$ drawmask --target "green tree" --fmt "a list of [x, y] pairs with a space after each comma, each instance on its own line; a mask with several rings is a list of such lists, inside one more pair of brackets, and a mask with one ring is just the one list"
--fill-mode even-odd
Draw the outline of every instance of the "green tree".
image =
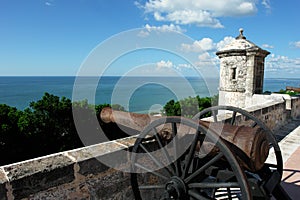
[[177, 101], [176, 103], [174, 100], [170, 100], [169, 103], [168, 101], [164, 107], [164, 113], [168, 116], [180, 116], [181, 114], [181, 110], [180, 103]]
[[[99, 135], [100, 132], [104, 132], [110, 140], [116, 139], [128, 136], [119, 126], [114, 123], [105, 124], [100, 122], [100, 113], [103, 108], [111, 105], [108, 104], [94, 105], [89, 104], [87, 100], [80, 101], [71, 103], [71, 100], [65, 97], [59, 97], [46, 92], [41, 99], [30, 103], [29, 107], [22, 111], [4, 104], [0, 104], [0, 165], [11, 163], [62, 151], [77, 148], [83, 146], [82, 141], [86, 142], [85, 139], [91, 139], [84, 145], [102, 142], [101, 140], [95, 140], [90, 133], [95, 133]], [[116, 104], [111, 106], [115, 110], [124, 110], [124, 107]], [[77, 133], [79, 131], [85, 134], [81, 139]], [[74, 120], [76, 120], [76, 125]]]
[[30, 109], [25, 110], [24, 115], [22, 119], [19, 123], [21, 129], [24, 135], [26, 135], [31, 138], [31, 140], [37, 147], [42, 155], [75, 148], [83, 146], [77, 134], [75, 126], [73, 120], [72, 109], [72, 105], [71, 100], [64, 97], [60, 98], [57, 96], [48, 93], [44, 93], [46, 94], [39, 100], [35, 102], [30, 102]]
[[17, 161], [19, 159], [16, 159], [22, 152], [20, 147], [23, 145], [24, 137], [20, 134], [18, 126], [18, 121], [22, 113], [15, 108], [4, 104], [0, 104], [0, 163], [1, 165]]
[[204, 109], [212, 106], [212, 101], [214, 104], [218, 104], [217, 103], [218, 96], [201, 98], [198, 96], [194, 97], [190, 97], [183, 99], [179, 101], [169, 100], [164, 107], [164, 113], [168, 116], [177, 116], [192, 117]]

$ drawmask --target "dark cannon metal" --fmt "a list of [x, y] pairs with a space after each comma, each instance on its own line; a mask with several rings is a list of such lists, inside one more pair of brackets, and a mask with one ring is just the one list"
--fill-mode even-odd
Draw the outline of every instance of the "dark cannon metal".
[[[101, 119], [105, 122], [114, 122], [129, 127], [140, 132], [132, 149], [131, 167], [132, 165], [131, 184], [135, 199], [261, 199], [291, 199], [280, 185], [283, 169], [282, 157], [280, 149], [272, 131], [261, 121], [245, 110], [229, 106], [216, 106], [204, 110], [196, 115], [191, 119], [180, 117], [154, 117], [149, 115], [117, 111], [106, 108], [101, 111]], [[266, 163], [269, 153], [276, 157], [276, 163]], [[209, 112], [211, 117], [203, 119]]]

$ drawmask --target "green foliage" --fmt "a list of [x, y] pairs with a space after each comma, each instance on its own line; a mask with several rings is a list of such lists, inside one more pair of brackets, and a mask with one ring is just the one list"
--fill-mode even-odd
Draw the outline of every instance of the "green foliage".
[[297, 92], [289, 90], [279, 89], [281, 90], [275, 93], [283, 94], [287, 94], [291, 96], [295, 96], [300, 94], [299, 92]]
[[[45, 93], [41, 99], [35, 102], [31, 102], [28, 108], [22, 111], [4, 104], [0, 104], [0, 165], [2, 165], [40, 156], [42, 156], [57, 152], [77, 148], [83, 146], [81, 139], [77, 133], [77, 127], [75, 127], [73, 111], [79, 115], [77, 123], [89, 128], [93, 128], [97, 131], [99, 131], [99, 117], [96, 121], [91, 119], [97, 119], [103, 107], [111, 106], [109, 104], [97, 105], [90, 105], [87, 100], [80, 101], [72, 103], [71, 100], [65, 97], [58, 98], [60, 97], [47, 93]], [[123, 106], [113, 105], [113, 108], [120, 110], [124, 110]], [[113, 136], [117, 138], [119, 136]], [[96, 143], [98, 141], [92, 141]]]
[[280, 94], [285, 94], [286, 92], [286, 90], [282, 89], [281, 89], [277, 92]]
[[211, 102], [211, 106], [217, 106], [218, 105], [219, 95], [218, 93], [217, 95], [215, 95], [211, 97], [210, 96]]
[[211, 105], [216, 105], [217, 103], [218, 96], [201, 98], [198, 96], [194, 97], [189, 97], [179, 101], [170, 100], [164, 107], [164, 114], [168, 116], [177, 116], [192, 117], [199, 112], [204, 109], [213, 106]]
[[168, 101], [164, 107], [164, 113], [168, 116], [180, 116], [181, 114], [181, 110], [180, 103], [177, 101], [176, 103], [174, 100], [170, 100], [169, 103]]
[[21, 145], [24, 138], [24, 136], [20, 134], [18, 127], [18, 120], [21, 114], [21, 112], [16, 109], [16, 108], [8, 106], [4, 104], [1, 104], [0, 107], [0, 155], [0, 165], [5, 160], [11, 161], [11, 158], [7, 155], [16, 155], [21, 152], [20, 151], [18, 147]]
[[41, 100], [39, 100], [36, 102], [31, 102], [30, 105], [31, 110], [32, 111], [28, 110], [28, 115], [31, 116], [32, 121], [30, 129], [32, 130], [26, 132], [31, 134], [37, 137], [41, 142], [41, 148], [45, 149], [46, 154], [54, 152], [78, 147], [82, 145], [78, 136], [77, 137], [76, 129], [73, 122], [72, 111], [72, 105], [71, 100], [64, 97], [60, 98], [51, 94], [45, 93]]
[[190, 97], [189, 97], [179, 101], [179, 104], [181, 108], [181, 115], [185, 117], [192, 117], [197, 113], [198, 113], [199, 108], [198, 108], [200, 105], [200, 100], [199, 96], [194, 97], [196, 98]]

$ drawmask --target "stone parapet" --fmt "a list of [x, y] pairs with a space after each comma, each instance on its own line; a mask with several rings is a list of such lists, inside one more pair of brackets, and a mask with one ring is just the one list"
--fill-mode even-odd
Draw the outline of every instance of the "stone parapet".
[[266, 126], [270, 128], [272, 130], [276, 130], [282, 126], [286, 124], [289, 116], [287, 111], [286, 110], [286, 105], [285, 101], [268, 101], [270, 102], [261, 103], [261, 104], [245, 108], [245, 110], [246, 110], [259, 119], [266, 124]]
[[291, 117], [294, 119], [300, 119], [300, 97], [292, 97], [291, 100]]
[[[133, 198], [130, 186], [129, 177], [128, 173], [119, 171], [107, 166], [98, 160], [106, 156], [120, 158], [116, 155], [121, 151], [128, 151], [135, 141], [134, 137], [130, 137], [118, 140], [102, 143], [87, 147], [59, 153], [26, 161], [0, 167], [0, 200], [25, 199], [131, 199]], [[124, 156], [122, 161], [118, 160], [119, 165], [123, 165], [128, 167], [128, 157]]]

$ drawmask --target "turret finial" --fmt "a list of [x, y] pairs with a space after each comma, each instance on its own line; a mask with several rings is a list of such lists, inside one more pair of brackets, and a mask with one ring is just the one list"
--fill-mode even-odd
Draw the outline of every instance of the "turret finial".
[[244, 31], [243, 28], [240, 28], [239, 31], [240, 33], [238, 37], [235, 38], [237, 39], [246, 39], [246, 38], [243, 34]]

